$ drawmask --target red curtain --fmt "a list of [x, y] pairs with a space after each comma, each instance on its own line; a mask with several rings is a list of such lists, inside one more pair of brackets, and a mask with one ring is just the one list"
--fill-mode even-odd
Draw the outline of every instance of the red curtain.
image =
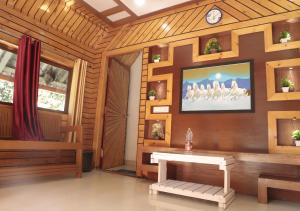
[[25, 35], [20, 38], [17, 58], [16, 69], [14, 83], [13, 113], [13, 135], [15, 139], [22, 140], [41, 140], [43, 137], [41, 129], [38, 118], [37, 109], [38, 89], [39, 83], [40, 61], [41, 44], [39, 40], [32, 41], [31, 37]]

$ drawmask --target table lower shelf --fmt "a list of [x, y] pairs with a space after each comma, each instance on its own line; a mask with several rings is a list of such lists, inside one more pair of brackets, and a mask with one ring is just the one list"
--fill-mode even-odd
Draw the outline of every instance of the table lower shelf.
[[234, 190], [230, 189], [229, 193], [225, 194], [224, 192], [224, 188], [222, 187], [208, 185], [192, 183], [188, 182], [172, 180], [167, 180], [160, 183], [157, 183], [150, 185], [150, 194], [157, 194], [157, 192], [162, 192], [180, 195], [190, 197], [202, 199], [212, 201], [218, 202], [219, 203], [219, 207], [224, 207], [222, 208], [226, 209], [228, 205], [232, 202], [234, 198], [235, 192]]

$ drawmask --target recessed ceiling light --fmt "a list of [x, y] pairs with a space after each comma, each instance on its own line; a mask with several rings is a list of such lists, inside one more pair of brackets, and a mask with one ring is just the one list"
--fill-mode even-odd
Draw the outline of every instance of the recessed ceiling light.
[[170, 28], [168, 24], [169, 23], [165, 23], [160, 27], [163, 29], [167, 31], [171, 29]]
[[289, 70], [293, 70], [293, 67], [290, 67]]
[[136, 5], [141, 6], [143, 6], [145, 4], [145, 0], [134, 0]]
[[42, 10], [48, 12], [50, 12], [49, 8], [48, 10], [49, 6], [47, 4], [43, 4], [40, 8]]

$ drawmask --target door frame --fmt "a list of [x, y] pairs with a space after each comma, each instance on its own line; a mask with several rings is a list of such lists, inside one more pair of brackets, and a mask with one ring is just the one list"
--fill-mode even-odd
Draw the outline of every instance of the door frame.
[[108, 67], [110, 58], [115, 56], [133, 53], [139, 51], [143, 51], [143, 48], [139, 48], [135, 49], [123, 52], [124, 53], [110, 51], [110, 52], [106, 51], [103, 53], [101, 61], [101, 66], [100, 70], [99, 82], [97, 100], [97, 106], [95, 119], [95, 123], [93, 139], [93, 163], [95, 168], [100, 168], [100, 164], [102, 161], [102, 148], [104, 124], [104, 115], [106, 99], [107, 87], [108, 72], [109, 68]]

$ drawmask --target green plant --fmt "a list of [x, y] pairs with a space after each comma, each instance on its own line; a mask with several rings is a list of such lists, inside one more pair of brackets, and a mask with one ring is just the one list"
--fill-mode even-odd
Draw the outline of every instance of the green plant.
[[154, 55], [152, 57], [153, 60], [160, 60], [161, 56], [158, 54]]
[[296, 130], [292, 132], [292, 138], [295, 140], [300, 140], [300, 130]]
[[290, 32], [286, 31], [282, 31], [284, 32], [280, 32], [280, 39], [291, 39], [291, 36]]
[[281, 86], [284, 87], [293, 87], [294, 85], [292, 81], [286, 78], [283, 78], [281, 81]]
[[156, 91], [152, 89], [150, 90], [149, 90], [148, 94], [149, 98], [151, 96], [156, 96]]
[[221, 46], [220, 45], [220, 44], [216, 38], [211, 38], [206, 44], [204, 52], [204, 54], [211, 54], [213, 49], [214, 51], [218, 52], [221, 52], [222, 50]]

